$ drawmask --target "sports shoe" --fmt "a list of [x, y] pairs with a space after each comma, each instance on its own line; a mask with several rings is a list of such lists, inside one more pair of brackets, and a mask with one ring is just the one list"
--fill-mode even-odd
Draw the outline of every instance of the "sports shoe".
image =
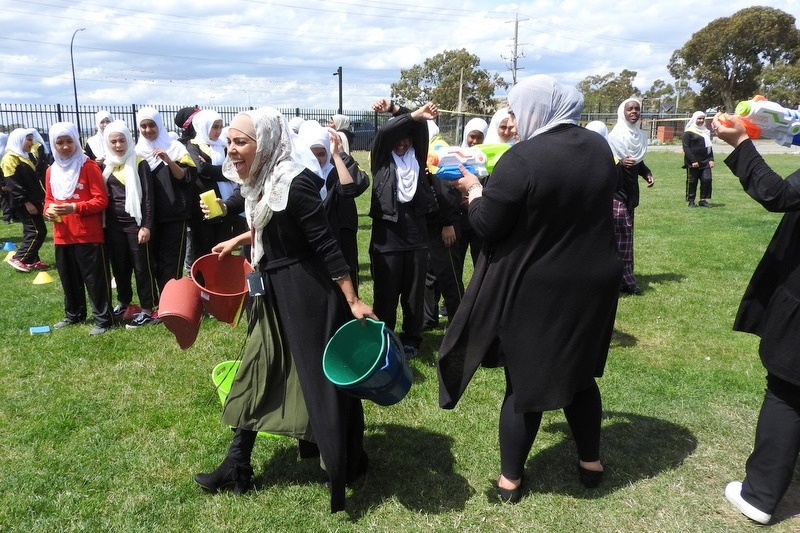
[[734, 481], [728, 484], [725, 489], [725, 498], [741, 512], [750, 519], [762, 524], [766, 524], [771, 520], [771, 515], [764, 512], [758, 509], [743, 499], [741, 495], [742, 489], [742, 482]]
[[705, 200], [701, 200], [698, 202], [698, 206], [700, 207], [704, 207], [708, 208], [712, 206]]
[[113, 308], [112, 313], [117, 318], [123, 315], [127, 309], [129, 305], [125, 305], [120, 303], [121, 304], [118, 304]]
[[64, 319], [60, 321], [53, 325], [53, 329], [60, 329], [69, 326], [78, 324], [78, 322], [73, 322], [66, 319]]
[[31, 268], [29, 267], [31, 266], [24, 263], [18, 259], [12, 257], [7, 261], [12, 267], [21, 272], [30, 272]]
[[143, 326], [159, 324], [161, 320], [148, 313], [142, 311], [136, 315], [134, 319], [131, 323], [126, 325], [126, 329], [131, 330], [136, 329]]
[[109, 328], [106, 328], [98, 326], [95, 326], [90, 330], [89, 335], [92, 336], [96, 336], [101, 335], [107, 332]]
[[416, 356], [418, 352], [418, 348], [408, 345], [404, 345], [403, 349], [405, 357], [409, 359], [412, 358], [416, 357]]
[[696, 208], [697, 206], [695, 202], [693, 201], [689, 201], [688, 203], [688, 207], [691, 208]]
[[41, 261], [36, 262], [29, 265], [30, 269], [40, 270], [44, 271], [45, 270], [49, 270], [52, 266], [48, 264]]

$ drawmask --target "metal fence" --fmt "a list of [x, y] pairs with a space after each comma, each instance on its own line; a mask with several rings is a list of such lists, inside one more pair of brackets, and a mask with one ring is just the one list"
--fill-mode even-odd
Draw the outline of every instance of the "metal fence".
[[[137, 123], [136, 118], [138, 110], [146, 106], [137, 104], [112, 106], [79, 106], [77, 113], [75, 106], [59, 104], [50, 105], [38, 104], [0, 104], [0, 132], [8, 132], [19, 127], [33, 127], [45, 135], [54, 122], [69, 121], [79, 125], [82, 138], [87, 138], [95, 133], [95, 112], [102, 110], [108, 111], [114, 118], [125, 121], [129, 126]], [[374, 134], [389, 118], [387, 114], [379, 114], [371, 110], [346, 110], [342, 113], [349, 117], [356, 136], [355, 146], [350, 148], [358, 150], [368, 149]], [[689, 117], [672, 114], [644, 113], [642, 127], [654, 141], [670, 142], [672, 136], [680, 136]], [[442, 137], [451, 144], [461, 144], [463, 125], [472, 117], [479, 116], [488, 122], [491, 116], [468, 114], [442, 113], [437, 121]], [[308, 120], [313, 119], [325, 125], [336, 111], [331, 109], [278, 108], [288, 118], [299, 116]], [[153, 106], [160, 111], [166, 128], [177, 133], [180, 129], [174, 123], [175, 114], [185, 106], [177, 105], [157, 105]], [[616, 112], [585, 112], [580, 120], [584, 124], [593, 120], [603, 120], [610, 128], [617, 119]], [[221, 114], [226, 125], [238, 113], [253, 108], [244, 106], [208, 106]], [[138, 128], [131, 127], [134, 138], [138, 140]]]

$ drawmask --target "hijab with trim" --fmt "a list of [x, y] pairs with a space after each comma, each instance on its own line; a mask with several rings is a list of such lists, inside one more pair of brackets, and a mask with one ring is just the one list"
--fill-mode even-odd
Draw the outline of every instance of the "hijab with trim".
[[636, 98], [628, 98], [619, 105], [617, 112], [617, 122], [608, 135], [608, 141], [613, 153], [616, 158], [621, 159], [628, 157], [632, 157], [637, 164], [643, 160], [647, 150], [648, 142], [647, 134], [640, 128], [641, 120], [641, 115], [635, 124], [631, 124], [627, 119], [625, 115], [625, 107], [629, 102], [634, 102], [638, 103], [641, 110], [641, 102]]
[[555, 79], [547, 75], [534, 75], [521, 81], [510, 90], [508, 97], [509, 107], [514, 111], [516, 122], [516, 129], [521, 140], [527, 140], [544, 133], [560, 125], [567, 124], [578, 125], [584, 102], [583, 95], [575, 88], [558, 83]]
[[206, 145], [210, 148], [211, 164], [219, 166], [224, 162], [226, 153], [225, 149], [227, 145], [226, 140], [221, 136], [216, 140], [212, 141], [210, 138], [210, 131], [215, 121], [223, 121], [222, 116], [215, 110], [206, 109], [198, 112], [193, 116], [192, 121], [196, 135], [192, 141], [199, 145]]
[[[67, 122], [56, 122], [49, 128], [49, 141], [54, 160], [49, 170], [51, 192], [56, 200], [63, 201], [73, 197], [80, 177], [81, 169], [89, 158], [81, 146], [77, 128], [74, 124]], [[69, 136], [75, 144], [76, 149], [70, 157], [63, 157], [56, 148], [58, 137]]]
[[113, 117], [107, 110], [101, 110], [95, 113], [95, 124], [97, 128], [97, 132], [87, 140], [87, 144], [97, 159], [101, 159], [105, 157], [106, 153], [105, 143], [103, 131], [101, 131], [101, 122], [106, 119], [112, 122], [115, 121]]
[[[223, 164], [223, 173], [229, 179], [241, 185], [240, 191], [245, 200], [245, 212], [249, 227], [256, 233], [252, 243], [252, 264], [257, 265], [264, 253], [262, 241], [263, 230], [269, 222], [274, 212], [283, 211], [287, 205], [291, 181], [306, 169], [301, 158], [301, 152], [311, 152], [295, 146], [288, 123], [277, 109], [269, 107], [264, 107], [254, 110], [246, 111], [234, 117], [229, 127], [239, 131], [256, 141], [256, 154], [248, 175], [244, 180], [239, 177], [231, 160], [229, 153]], [[250, 120], [242, 120], [246, 115]]]
[[27, 135], [34, 135], [35, 130], [32, 128], [16, 128], [10, 133], [7, 140], [5, 152], [2, 157], [2, 172], [5, 177], [9, 177], [13, 175], [17, 167], [20, 163], [27, 164], [31, 169], [35, 170], [35, 164], [30, 158], [31, 152], [23, 150], [23, 148]]
[[137, 115], [137, 127], [144, 120], [150, 119], [156, 124], [158, 131], [158, 135], [156, 139], [151, 142], [141, 135], [136, 145], [136, 152], [148, 162], [151, 170], [155, 170], [163, 161], [153, 153], [157, 149], [163, 149], [175, 163], [188, 154], [184, 145], [169, 138], [168, 133], [163, 124], [161, 113], [154, 108], [150, 107], [145, 107], [140, 109]]
[[701, 126], [697, 126], [696, 121], [699, 117], [706, 118], [706, 113], [702, 111], [696, 111], [692, 116], [690, 120], [686, 123], [685, 130], [700, 136], [703, 138], [707, 153], [710, 153], [712, 145], [711, 134], [710, 130], [705, 126], [705, 120]]
[[489, 125], [485, 120], [481, 118], [476, 117], [469, 120], [465, 126], [463, 132], [463, 136], [461, 146], [466, 148], [468, 145], [468, 135], [474, 131], [479, 131], [483, 134], [484, 142], [486, 138]]
[[[106, 182], [112, 174], [125, 186], [125, 211], [135, 219], [138, 226], [141, 226], [142, 216], [141, 202], [142, 196], [141, 182], [138, 173], [137, 153], [133, 141], [131, 132], [124, 121], [118, 120], [107, 125], [104, 131], [104, 140], [106, 151], [106, 157], [103, 175]], [[115, 153], [111, 146], [109, 138], [112, 133], [121, 133], [127, 141], [127, 151], [120, 156]]]

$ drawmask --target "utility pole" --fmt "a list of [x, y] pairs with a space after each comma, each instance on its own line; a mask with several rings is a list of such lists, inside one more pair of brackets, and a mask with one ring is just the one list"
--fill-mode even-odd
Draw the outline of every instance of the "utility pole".
[[338, 76], [339, 88], [339, 94], [338, 111], [339, 115], [343, 113], [343, 103], [342, 80], [342, 66], [339, 66], [337, 70], [333, 75]]
[[[514, 32], [513, 51], [511, 59], [511, 63], [509, 67], [512, 73], [512, 80], [513, 84], [516, 84], [517, 78], [517, 70], [522, 70], [523, 68], [517, 66], [517, 60], [525, 55], [518, 53], [518, 28], [520, 20], [518, 12], [515, 16], [514, 25]], [[522, 19], [525, 20], [530, 20], [528, 19]]]
[[87, 28], [80, 28], [75, 30], [72, 36], [70, 44], [70, 57], [72, 72], [74, 96], [75, 100], [76, 124], [78, 132], [79, 141], [82, 143], [80, 116], [77, 92], [76, 79], [74, 66], [73, 49], [74, 40], [77, 33], [86, 29]]

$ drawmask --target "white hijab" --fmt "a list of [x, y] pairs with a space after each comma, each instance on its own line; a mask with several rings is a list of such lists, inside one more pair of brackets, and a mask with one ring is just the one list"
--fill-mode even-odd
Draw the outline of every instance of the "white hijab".
[[575, 88], [559, 84], [553, 77], [546, 75], [534, 75], [521, 81], [510, 90], [508, 97], [509, 107], [514, 111], [516, 119], [516, 129], [521, 140], [527, 140], [546, 132], [559, 125], [566, 124], [577, 125], [584, 105], [583, 95]]
[[7, 133], [1, 133], [0, 131], [0, 158], [5, 153], [7, 142], [9, 137]]
[[[485, 135], [484, 144], [497, 144], [506, 143], [501, 138], [499, 134], [499, 127], [502, 121], [508, 118], [510, 115], [507, 107], [503, 107], [494, 113], [490, 120], [486, 136]], [[513, 141], [508, 141], [509, 144], [513, 144]]]
[[463, 136], [461, 146], [465, 148], [468, 147], [468, 135], [474, 131], [479, 131], [483, 134], [485, 142], [487, 132], [489, 127], [487, 123], [484, 119], [475, 117], [468, 121], [464, 128], [463, 132]]
[[[306, 147], [317, 162], [317, 169], [307, 166], [307, 168], [311, 168], [322, 180], [320, 195], [321, 199], [325, 200], [327, 196], [327, 179], [334, 166], [331, 162], [330, 135], [330, 130], [319, 125], [315, 125], [307, 121], [301, 127], [298, 136], [299, 142]], [[310, 149], [316, 147], [320, 147], [324, 148], [326, 155], [325, 165], [319, 165], [319, 161]]]
[[103, 137], [103, 131], [101, 131], [101, 122], [106, 119], [108, 119], [113, 122], [114, 120], [111, 114], [105, 110], [100, 110], [95, 115], [95, 123], [98, 131], [86, 141], [88, 145], [97, 159], [101, 159], [105, 157], [106, 153], [105, 146], [105, 141]]
[[702, 137], [706, 148], [709, 153], [712, 145], [711, 137], [711, 133], [706, 126], [704, 121], [701, 127], [696, 125], [696, 120], [701, 117], [705, 119], [707, 114], [702, 111], [696, 111], [687, 123], [685, 127], [685, 131], [689, 131]]
[[[118, 120], [107, 125], [104, 131], [104, 142], [106, 150], [106, 157], [103, 175], [106, 181], [112, 174], [125, 185], [125, 211], [135, 219], [138, 226], [142, 225], [142, 215], [141, 204], [142, 192], [140, 178], [138, 174], [137, 154], [134, 146], [131, 132], [124, 121]], [[127, 141], [127, 150], [122, 156], [118, 156], [113, 150], [109, 141], [109, 136], [113, 133], [122, 133]]]
[[617, 122], [608, 135], [608, 141], [614, 155], [618, 159], [622, 159], [626, 157], [632, 157], [637, 164], [643, 160], [647, 150], [648, 141], [646, 133], [640, 128], [641, 120], [641, 116], [635, 124], [631, 124], [625, 116], [625, 107], [627, 103], [632, 102], [638, 103], [641, 109], [641, 102], [635, 98], [629, 98], [621, 103], [617, 112], [618, 117]]
[[[88, 159], [81, 146], [77, 128], [74, 124], [67, 122], [56, 122], [49, 128], [49, 139], [54, 161], [49, 170], [51, 192], [56, 200], [63, 201], [73, 198], [80, 176], [81, 169]], [[77, 148], [70, 157], [62, 157], [56, 148], [57, 139], [64, 136], [71, 137]]]
[[403, 156], [398, 156], [393, 150], [391, 154], [396, 166], [396, 170], [397, 184], [396, 188], [398, 201], [402, 203], [407, 203], [411, 201], [416, 193], [420, 168], [419, 163], [415, 156], [415, 151], [412, 145]]
[[170, 139], [167, 131], [163, 125], [163, 120], [159, 111], [151, 107], [144, 107], [139, 110], [137, 118], [139, 125], [144, 120], [148, 119], [154, 121], [158, 130], [158, 137], [153, 141], [148, 141], [142, 134], [136, 145], [136, 152], [148, 162], [151, 170], [155, 170], [163, 161], [153, 153], [157, 149], [164, 150], [175, 163], [188, 154], [184, 145], [177, 141]]
[[242, 132], [256, 141], [256, 154], [248, 178], [240, 179], [228, 155], [223, 164], [223, 172], [226, 177], [241, 185], [240, 191], [245, 200], [245, 211], [248, 224], [255, 234], [252, 244], [252, 264], [257, 264], [264, 254], [262, 239], [263, 230], [271, 219], [273, 212], [283, 211], [287, 206], [290, 186], [293, 179], [305, 169], [299, 158], [300, 151], [311, 152], [295, 148], [288, 123], [278, 110], [269, 106], [238, 114], [231, 123], [231, 128], [237, 129], [237, 119], [244, 115], [251, 119], [253, 129]]
[[597, 121], [592, 121], [586, 124], [585, 129], [595, 132], [601, 135], [605, 139], [607, 140], [608, 134], [608, 129], [606, 124], [602, 121], [596, 120]]
[[210, 138], [210, 131], [214, 122], [223, 120], [221, 115], [217, 111], [206, 109], [198, 112], [193, 116], [192, 121], [196, 134], [193, 140], [199, 145], [206, 145], [210, 148], [211, 156], [211, 164], [219, 166], [224, 162], [225, 154], [226, 140], [221, 136], [216, 140], [212, 141]]

